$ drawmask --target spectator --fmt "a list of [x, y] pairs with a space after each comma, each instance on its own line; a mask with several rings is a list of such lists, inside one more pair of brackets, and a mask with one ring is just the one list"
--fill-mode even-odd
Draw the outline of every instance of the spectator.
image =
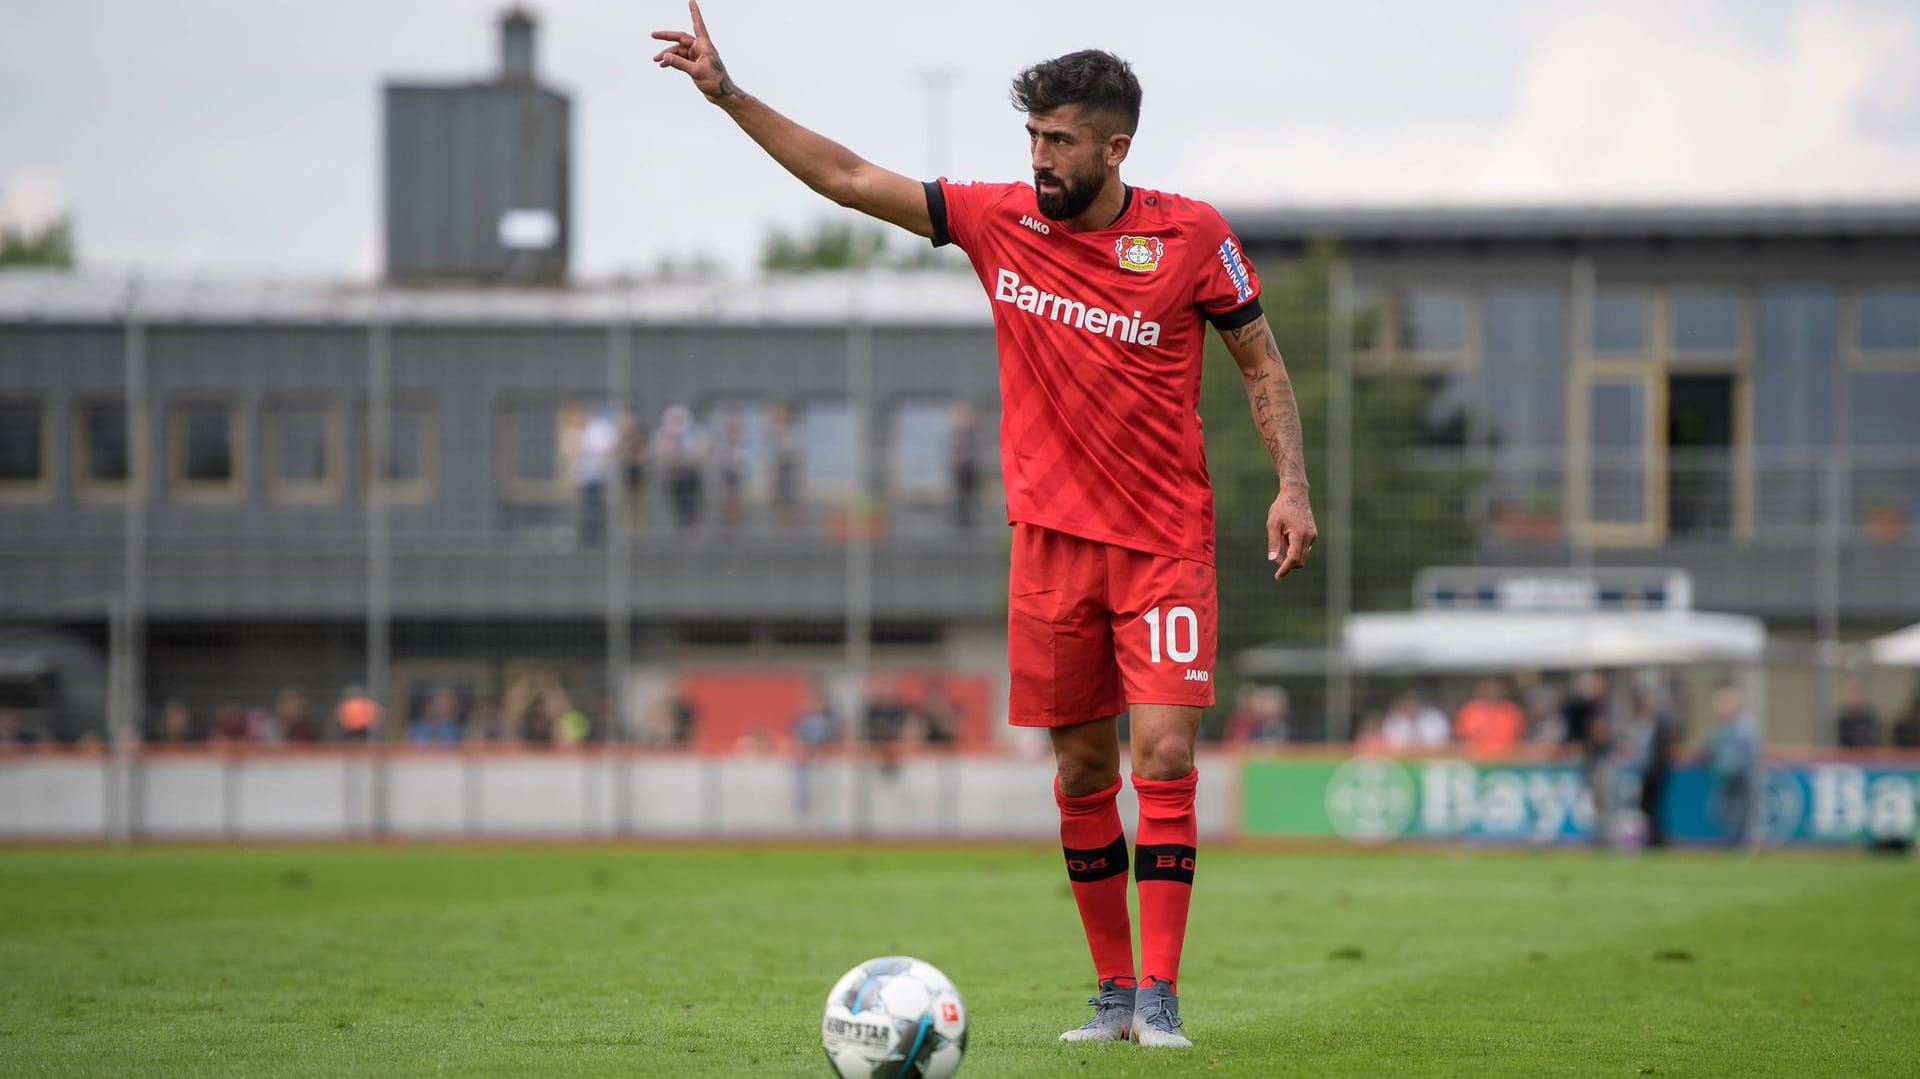
[[0, 707], [0, 748], [16, 748], [36, 745], [39, 741], [38, 735], [24, 721], [20, 711], [13, 708]]
[[977, 416], [973, 405], [965, 400], [953, 404], [949, 418], [948, 460], [954, 501], [954, 519], [957, 529], [966, 530], [973, 526], [979, 480]]
[[364, 687], [357, 685], [348, 685], [343, 691], [335, 712], [335, 721], [343, 739], [349, 741], [369, 741], [376, 736], [382, 720], [382, 709], [379, 703], [370, 697]]
[[794, 787], [794, 810], [799, 815], [810, 814], [814, 801], [814, 767], [816, 758], [839, 739], [839, 721], [828, 694], [822, 686], [815, 682], [792, 725], [793, 737], [799, 748], [795, 758]]
[[1578, 677], [1575, 688], [1562, 707], [1563, 745], [1580, 760], [1587, 789], [1595, 810], [1594, 842], [1603, 847], [1610, 845], [1615, 832], [1616, 806], [1612, 724], [1608, 712], [1608, 688], [1605, 676], [1589, 670]]
[[1681, 737], [1678, 724], [1656, 690], [1638, 686], [1632, 693], [1632, 706], [1635, 725], [1635, 738], [1640, 748], [1641, 778], [1639, 805], [1646, 822], [1646, 840], [1648, 848], [1661, 849], [1668, 845], [1665, 809], [1665, 795]]
[[618, 423], [618, 451], [624, 488], [624, 510], [629, 531], [638, 531], [644, 524], [646, 512], [647, 441], [632, 410], [623, 410]]
[[817, 682], [810, 690], [800, 712], [795, 716], [792, 727], [794, 740], [802, 747], [803, 751], [822, 748], [837, 742], [839, 738], [839, 722], [829, 696]]
[[587, 742], [592, 730], [592, 722], [585, 712], [569, 700], [563, 702], [553, 720], [552, 729], [552, 740], [556, 745], [577, 746]]
[[961, 718], [958, 706], [947, 693], [943, 680], [937, 675], [929, 677], [918, 711], [922, 726], [922, 741], [931, 746], [947, 747], [956, 744], [960, 738]]
[[1236, 707], [1229, 719], [1224, 738], [1227, 743], [1240, 745], [1285, 743], [1290, 739], [1289, 696], [1282, 687], [1249, 683], [1236, 698]]
[[578, 492], [580, 516], [578, 526], [582, 546], [597, 547], [604, 541], [606, 520], [607, 485], [611, 477], [619, 444], [619, 431], [616, 423], [604, 410], [589, 414], [577, 414], [572, 420], [567, 433], [573, 481]]
[[215, 712], [210, 731], [210, 740], [217, 743], [230, 742], [243, 742], [249, 739], [250, 733], [247, 710], [238, 704], [228, 703], [219, 707]]
[[458, 694], [452, 688], [440, 687], [431, 692], [421, 713], [409, 722], [408, 739], [414, 746], [457, 746], [462, 739], [464, 722]]
[[1384, 733], [1385, 714], [1376, 712], [1371, 712], [1364, 715], [1359, 724], [1352, 742], [1352, 750], [1357, 755], [1382, 755], [1394, 753], [1393, 747], [1389, 745]]
[[686, 747], [693, 745], [697, 730], [699, 713], [696, 705], [684, 695], [676, 692], [668, 703], [668, 716], [670, 723], [669, 735], [672, 745]]
[[1382, 746], [1389, 753], [1425, 753], [1445, 749], [1451, 741], [1451, 729], [1443, 713], [1411, 692], [1403, 692], [1394, 698], [1385, 716], [1381, 719], [1379, 733]]
[[170, 698], [164, 704], [158, 717], [155, 741], [170, 744], [183, 744], [201, 740], [195, 728], [188, 704], [178, 698]]
[[1836, 718], [1836, 733], [1838, 745], [1845, 748], [1870, 748], [1880, 746], [1883, 742], [1881, 722], [1872, 705], [1865, 686], [1858, 682], [1850, 682], [1845, 690], [1841, 709]]
[[1908, 749], [1920, 748], [1920, 690], [1917, 690], [1906, 712], [1891, 728], [1891, 743], [1894, 747]]
[[773, 461], [773, 500], [782, 525], [791, 528], [798, 524], [799, 517], [799, 480], [801, 453], [798, 433], [793, 423], [791, 409], [784, 403], [775, 403], [768, 412], [768, 439]]
[[1713, 809], [1732, 846], [1739, 846], [1746, 840], [1752, 816], [1752, 792], [1759, 763], [1758, 738], [1750, 719], [1746, 716], [1741, 692], [1733, 686], [1723, 686], [1712, 696], [1716, 726], [1709, 739], [1707, 757]]
[[1470, 756], [1483, 759], [1511, 756], [1517, 749], [1524, 733], [1525, 721], [1522, 711], [1507, 695], [1504, 683], [1498, 679], [1488, 678], [1478, 683], [1474, 696], [1461, 706], [1455, 718], [1455, 736]]
[[274, 711], [275, 723], [281, 737], [290, 742], [305, 744], [318, 743], [321, 739], [320, 725], [309, 708], [301, 691], [293, 687], [282, 688], [277, 697]]
[[746, 442], [746, 420], [740, 411], [729, 409], [721, 415], [716, 447], [721, 483], [723, 525], [730, 528], [738, 527], [744, 515], [746, 485], [750, 479], [751, 463]]
[[881, 775], [891, 778], [898, 772], [900, 761], [899, 743], [909, 724], [911, 714], [902, 697], [898, 683], [892, 676], [875, 676], [870, 685], [863, 726], [863, 736], [866, 743], [880, 747]]
[[666, 409], [654, 437], [652, 458], [664, 465], [671, 509], [677, 526], [683, 531], [692, 530], [698, 523], [702, 509], [704, 473], [708, 450], [706, 433], [693, 420], [690, 410], [684, 405], [675, 404]]

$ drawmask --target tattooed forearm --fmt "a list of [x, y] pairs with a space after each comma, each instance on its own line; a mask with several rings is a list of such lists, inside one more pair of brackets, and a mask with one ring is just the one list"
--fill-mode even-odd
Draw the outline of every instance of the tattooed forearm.
[[746, 96], [731, 77], [724, 63], [716, 52], [712, 56], [713, 65], [720, 75], [720, 81], [719, 86], [713, 96], [716, 101], [725, 98]]
[[1258, 361], [1242, 368], [1243, 379], [1257, 428], [1272, 460], [1282, 489], [1306, 489], [1307, 483], [1301, 427], [1296, 400], [1276, 341], [1266, 321], [1262, 319], [1234, 333], [1235, 344], [1246, 345], [1258, 341], [1261, 349]]

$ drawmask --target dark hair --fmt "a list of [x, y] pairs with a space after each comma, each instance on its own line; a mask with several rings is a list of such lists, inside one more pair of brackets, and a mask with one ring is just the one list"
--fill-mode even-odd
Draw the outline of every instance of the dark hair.
[[1142, 99], [1141, 87], [1128, 62], [1104, 50], [1082, 50], [1038, 63], [1021, 72], [1012, 82], [1011, 99], [1017, 110], [1029, 113], [1045, 112], [1066, 105], [1079, 105], [1084, 112], [1105, 122], [1109, 131], [1123, 131], [1132, 136], [1137, 127]]

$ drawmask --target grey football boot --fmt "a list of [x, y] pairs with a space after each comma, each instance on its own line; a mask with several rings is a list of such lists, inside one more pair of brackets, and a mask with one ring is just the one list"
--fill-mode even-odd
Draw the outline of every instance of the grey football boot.
[[1136, 1008], [1136, 988], [1116, 985], [1112, 980], [1100, 981], [1098, 996], [1088, 999], [1088, 1004], [1095, 1008], [1095, 1015], [1080, 1027], [1062, 1033], [1059, 1040], [1069, 1042], [1127, 1041]]
[[1138, 1045], [1152, 1047], [1191, 1048], [1193, 1043], [1180, 1033], [1182, 1023], [1178, 1011], [1178, 999], [1166, 982], [1153, 979], [1145, 979], [1137, 992], [1135, 1009], [1131, 1018], [1132, 1038]]

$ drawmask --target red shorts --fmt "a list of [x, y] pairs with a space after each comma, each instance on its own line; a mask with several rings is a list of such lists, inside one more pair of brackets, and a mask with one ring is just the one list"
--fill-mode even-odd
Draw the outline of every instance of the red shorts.
[[1015, 523], [1011, 558], [1009, 618], [1010, 723], [1023, 726], [1067, 726], [1118, 714], [1129, 705], [1166, 704], [1206, 707], [1215, 701], [1211, 678], [1217, 650], [1216, 575], [1210, 564], [1114, 546], [1023, 523]]

